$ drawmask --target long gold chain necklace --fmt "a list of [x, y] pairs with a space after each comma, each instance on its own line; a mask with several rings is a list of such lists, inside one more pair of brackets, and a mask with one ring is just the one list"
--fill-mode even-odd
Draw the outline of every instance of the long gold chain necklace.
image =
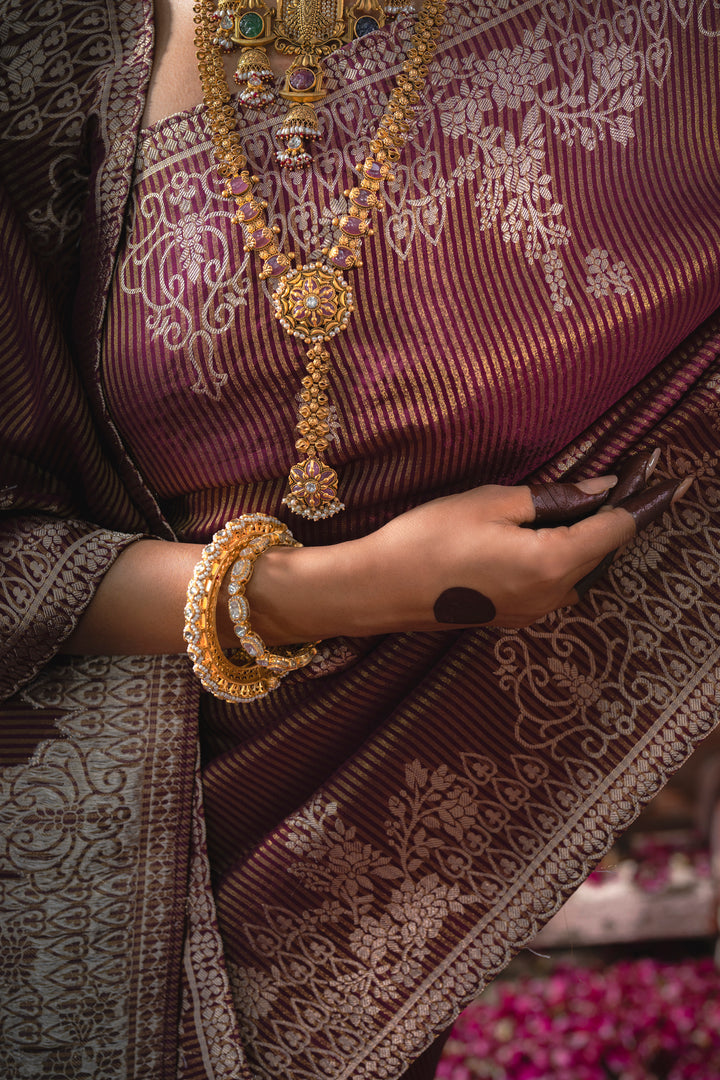
[[349, 200], [348, 211], [332, 222], [336, 230], [334, 242], [323, 250], [324, 260], [293, 267], [291, 255], [280, 251], [277, 239], [278, 226], [269, 227], [265, 212], [268, 204], [255, 197], [254, 189], [260, 179], [250, 174], [236, 127], [236, 112], [227, 82], [221, 51], [214, 42], [214, 0], [195, 0], [195, 14], [198, 67], [220, 175], [224, 183], [223, 195], [234, 200], [237, 208], [232, 221], [244, 228], [245, 250], [257, 253], [263, 265], [258, 277], [278, 281], [272, 300], [275, 315], [286, 332], [308, 345], [306, 373], [302, 381], [296, 447], [302, 458], [291, 469], [283, 502], [294, 512], [313, 520], [329, 517], [345, 508], [338, 496], [338, 475], [324, 460], [331, 430], [328, 391], [328, 374], [331, 358], [324, 344], [347, 326], [353, 307], [352, 292], [342, 273], [358, 263], [363, 238], [371, 232], [371, 214], [382, 207], [381, 186], [393, 180], [391, 165], [399, 159], [443, 24], [446, 0], [425, 0], [418, 15], [408, 53], [370, 144], [370, 154], [355, 166], [360, 176], [359, 184], [344, 193]]

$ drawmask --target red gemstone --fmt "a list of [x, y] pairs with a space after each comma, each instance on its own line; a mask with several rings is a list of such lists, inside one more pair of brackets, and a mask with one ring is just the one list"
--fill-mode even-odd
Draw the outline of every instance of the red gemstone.
[[289, 76], [289, 84], [292, 89], [299, 91], [304, 91], [310, 89], [315, 82], [315, 75], [310, 69], [304, 68], [298, 68]]
[[242, 177], [236, 176], [231, 179], [229, 183], [229, 188], [234, 195], [241, 195], [248, 191], [250, 186]]

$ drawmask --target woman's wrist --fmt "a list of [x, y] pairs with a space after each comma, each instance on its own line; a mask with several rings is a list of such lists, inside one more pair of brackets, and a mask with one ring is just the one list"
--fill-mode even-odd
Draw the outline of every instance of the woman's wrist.
[[[257, 558], [253, 574], [246, 588], [252, 629], [271, 647], [320, 640], [341, 635], [373, 634], [374, 612], [372, 598], [364, 587], [367, 582], [369, 545], [362, 539], [328, 546], [300, 548], [271, 548]], [[227, 577], [219, 598], [218, 625], [220, 640], [225, 647], [231, 647], [234, 642], [232, 626], [227, 611]]]
[[90, 604], [79, 620], [77, 627], [61, 648], [62, 653], [91, 655], [176, 654], [186, 650], [183, 635], [183, 614], [188, 583], [202, 551], [201, 544], [182, 544], [148, 538], [137, 540], [123, 550], [102, 579]]

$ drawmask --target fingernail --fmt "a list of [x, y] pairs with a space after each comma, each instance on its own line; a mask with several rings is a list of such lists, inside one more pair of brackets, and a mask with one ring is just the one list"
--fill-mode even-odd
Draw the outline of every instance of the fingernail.
[[633, 517], [638, 531], [644, 528], [668, 509], [674, 501], [687, 491], [693, 478], [683, 480], [680, 484], [675, 480], [668, 480], [647, 489], [637, 492], [626, 499], [620, 504], [620, 508], [625, 509]]
[[635, 454], [624, 460], [618, 468], [618, 483], [607, 501], [609, 506], [617, 506], [628, 497], [643, 490], [650, 475], [657, 464], [659, 452]]
[[618, 482], [618, 476], [614, 474], [609, 474], [602, 476], [580, 481], [576, 486], [587, 494], [598, 494], [610, 490], [616, 486]]
[[691, 476], [682, 481], [677, 487], [672, 498], [672, 504], [673, 504], [684, 496], [695, 481], [695, 476]]
[[648, 482], [657, 465], [661, 455], [661, 450], [659, 447], [654, 449], [647, 464], [645, 472], [645, 481]]

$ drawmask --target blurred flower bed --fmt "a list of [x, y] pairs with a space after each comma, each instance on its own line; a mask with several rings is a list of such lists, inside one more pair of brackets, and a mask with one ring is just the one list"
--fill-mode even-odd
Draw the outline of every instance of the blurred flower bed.
[[438, 1080], [720, 1080], [720, 974], [710, 957], [671, 963], [652, 959], [626, 960], [598, 970], [572, 966], [558, 967], [545, 977], [524, 977], [497, 981], [482, 999], [468, 1007], [458, 1020], [446, 1047], [437, 1075]]

